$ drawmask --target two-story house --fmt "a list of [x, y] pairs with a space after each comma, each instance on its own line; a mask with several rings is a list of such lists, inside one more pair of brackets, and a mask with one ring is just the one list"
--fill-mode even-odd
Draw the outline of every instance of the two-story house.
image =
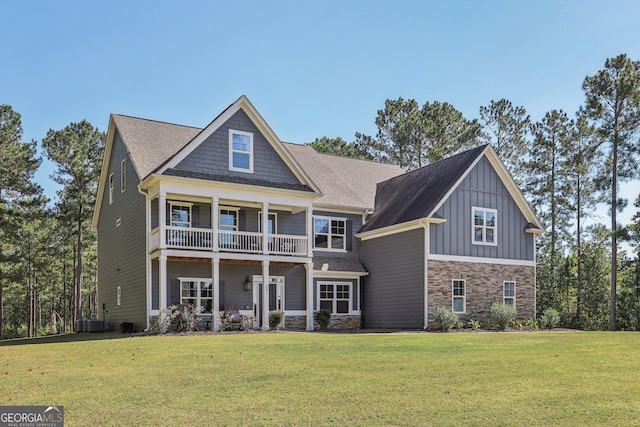
[[[382, 327], [423, 328], [432, 321], [436, 305], [447, 305], [470, 316], [482, 315], [503, 285], [504, 301], [517, 301], [518, 311], [531, 318], [535, 312], [535, 284], [534, 233], [542, 228], [492, 149], [484, 146], [440, 163], [457, 167], [444, 177], [430, 176], [437, 164], [406, 174], [397, 166], [322, 154], [305, 145], [283, 143], [244, 95], [202, 129], [119, 115], [111, 115], [93, 224], [98, 233], [98, 300], [107, 329], [114, 329], [124, 322], [135, 324], [137, 330], [145, 329], [162, 308], [175, 304], [192, 304], [199, 307], [213, 330], [218, 330], [217, 313], [229, 306], [238, 307], [240, 312], [254, 315], [256, 328], [268, 329], [268, 312], [277, 308], [285, 312], [284, 328], [313, 330], [313, 311], [325, 307], [332, 312], [332, 328]], [[469, 206], [451, 201], [465, 192], [488, 194], [483, 200], [473, 196]], [[473, 233], [481, 233], [481, 241], [457, 228], [474, 215]], [[496, 284], [496, 268], [504, 273], [505, 283]], [[487, 179], [478, 182], [481, 172]]]

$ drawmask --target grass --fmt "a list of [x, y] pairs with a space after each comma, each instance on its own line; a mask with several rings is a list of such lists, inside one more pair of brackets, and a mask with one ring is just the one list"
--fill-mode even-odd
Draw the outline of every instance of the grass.
[[364, 425], [640, 425], [640, 333], [579, 332], [520, 332], [516, 333], [421, 333], [373, 334], [289, 333], [263, 333], [141, 337], [2, 346], [0, 350], [0, 405], [64, 405], [66, 425]]

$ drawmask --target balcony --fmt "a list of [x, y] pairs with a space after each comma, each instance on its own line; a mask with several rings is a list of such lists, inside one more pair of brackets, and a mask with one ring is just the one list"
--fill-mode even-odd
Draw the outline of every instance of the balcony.
[[[149, 250], [153, 251], [161, 248], [161, 233], [164, 229], [165, 237], [165, 248], [174, 249], [204, 251], [212, 251], [263, 254], [291, 256], [306, 256], [308, 252], [308, 240], [307, 236], [277, 234], [268, 234], [266, 253], [263, 248], [264, 235], [259, 232], [218, 230], [214, 234], [214, 230], [206, 228], [197, 228], [170, 226], [156, 227], [150, 233]], [[212, 243], [217, 238], [217, 248], [213, 247]]]

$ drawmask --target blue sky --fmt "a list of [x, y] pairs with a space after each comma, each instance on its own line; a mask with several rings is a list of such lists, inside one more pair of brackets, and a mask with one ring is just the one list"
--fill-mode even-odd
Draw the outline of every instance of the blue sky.
[[[572, 115], [583, 101], [582, 81], [603, 67], [605, 59], [625, 52], [633, 59], [640, 60], [640, 1], [505, 1], [182, 1], [4, 1], [0, 18], [0, 38], [4, 43], [0, 59], [0, 104], [9, 104], [22, 115], [25, 140], [41, 140], [49, 129], [60, 129], [70, 123], [86, 119], [102, 130], [106, 130], [110, 112], [202, 127], [242, 94], [246, 94], [282, 140], [303, 143], [324, 135], [352, 140], [355, 132], [375, 134], [374, 116], [388, 98], [414, 98], [419, 102], [448, 101], [470, 118], [477, 117], [480, 106], [503, 97], [526, 108], [534, 121], [551, 109], [563, 109]], [[45, 163], [36, 177], [51, 198], [56, 190], [48, 178], [53, 168]], [[623, 186], [623, 195], [634, 199], [640, 190], [638, 182]], [[630, 208], [623, 219], [631, 216]]]

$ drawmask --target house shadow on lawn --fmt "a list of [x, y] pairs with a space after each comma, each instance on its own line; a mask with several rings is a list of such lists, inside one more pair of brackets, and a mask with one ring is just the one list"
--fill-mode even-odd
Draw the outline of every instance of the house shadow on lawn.
[[33, 344], [41, 344], [58, 343], [73, 342], [90, 341], [116, 339], [126, 338], [141, 335], [139, 334], [124, 334], [117, 332], [82, 332], [80, 333], [75, 333], [52, 335], [29, 338], [23, 338], [0, 340], [0, 346], [9, 346]]

